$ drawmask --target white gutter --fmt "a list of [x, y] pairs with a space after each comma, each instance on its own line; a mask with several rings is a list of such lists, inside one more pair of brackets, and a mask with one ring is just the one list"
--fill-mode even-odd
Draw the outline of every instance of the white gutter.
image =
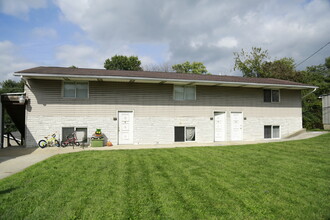
[[16, 93], [3, 93], [0, 95], [24, 95], [27, 93], [23, 92], [20, 92]]
[[80, 76], [74, 75], [52, 74], [47, 74], [27, 73], [14, 73], [15, 76], [36, 77], [54, 77], [65, 78], [63, 77], [72, 78], [83, 78], [100, 79], [98, 78], [107, 79], [121, 79], [128, 80], [159, 81], [174, 82], [205, 83], [220, 84], [239, 85], [243, 85], [249, 86], [247, 85], [258, 86], [268, 86], [275, 87], [290, 88], [311, 89], [316, 89], [319, 87], [313, 86], [289, 85], [281, 84], [275, 84], [257, 83], [235, 82], [221, 81], [191, 80], [179, 79], [157, 78], [135, 77], [112, 76], [106, 76], [78, 75]]
[[313, 89], [314, 90], [310, 92], [302, 97], [302, 99], [306, 97], [314, 92], [315, 92], [318, 87], [317, 87]]

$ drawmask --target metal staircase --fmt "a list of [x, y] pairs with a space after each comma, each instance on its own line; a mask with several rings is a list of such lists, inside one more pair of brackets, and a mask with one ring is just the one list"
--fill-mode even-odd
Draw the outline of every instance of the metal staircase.
[[1, 126], [0, 127], [0, 147], [3, 148], [4, 144], [4, 112], [6, 111], [11, 118], [21, 135], [21, 143], [19, 144], [23, 145], [25, 138], [25, 112], [27, 101], [25, 93], [4, 93], [6, 94], [1, 94], [0, 107], [0, 114], [1, 112], [0, 122]]

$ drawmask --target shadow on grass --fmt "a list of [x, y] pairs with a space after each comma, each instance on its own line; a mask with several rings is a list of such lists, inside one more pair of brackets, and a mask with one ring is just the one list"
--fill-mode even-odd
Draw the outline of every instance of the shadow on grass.
[[4, 195], [5, 194], [10, 193], [17, 189], [17, 187], [13, 187], [15, 188], [11, 188], [3, 190], [0, 191], [0, 195]]

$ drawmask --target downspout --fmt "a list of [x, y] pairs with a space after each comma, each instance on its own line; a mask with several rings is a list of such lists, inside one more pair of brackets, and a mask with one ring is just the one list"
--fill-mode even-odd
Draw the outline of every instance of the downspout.
[[313, 90], [313, 91], [310, 92], [302, 97], [302, 99], [306, 97], [314, 92], [319, 88], [317, 87], [316, 86]]

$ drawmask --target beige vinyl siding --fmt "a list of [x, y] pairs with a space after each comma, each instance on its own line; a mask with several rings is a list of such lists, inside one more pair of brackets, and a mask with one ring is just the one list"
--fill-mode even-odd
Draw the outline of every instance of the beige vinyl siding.
[[31, 101], [32, 109], [28, 112], [31, 116], [35, 115], [54, 116], [76, 116], [93, 117], [98, 115], [107, 116], [116, 116], [118, 110], [135, 110], [135, 117], [171, 117], [190, 116], [194, 117], [205, 116], [212, 116], [214, 110], [220, 111], [229, 111], [234, 108], [238, 111], [243, 111], [250, 116], [261, 117], [272, 116], [270, 117], [293, 116], [301, 116], [301, 108], [300, 91], [294, 90], [281, 90], [281, 101], [278, 103], [267, 103], [263, 102], [263, 89], [198, 86], [196, 88], [196, 100], [190, 101], [179, 101], [173, 100], [173, 85], [146, 84], [132, 83], [96, 82], [89, 82], [89, 99], [80, 99], [66, 98], [62, 97], [62, 81], [50, 80], [29, 80], [29, 87], [32, 90], [27, 90], [27, 94]]

